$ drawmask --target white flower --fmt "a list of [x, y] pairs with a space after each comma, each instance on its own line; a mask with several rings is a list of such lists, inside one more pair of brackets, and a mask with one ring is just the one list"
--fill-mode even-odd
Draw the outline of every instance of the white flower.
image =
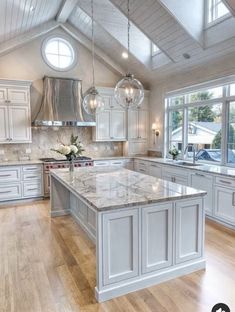
[[64, 155], [68, 155], [71, 151], [70, 146], [65, 145], [61, 145], [59, 149], [60, 153], [62, 153]]
[[78, 152], [78, 148], [74, 145], [71, 145], [69, 146], [72, 153], [76, 154]]

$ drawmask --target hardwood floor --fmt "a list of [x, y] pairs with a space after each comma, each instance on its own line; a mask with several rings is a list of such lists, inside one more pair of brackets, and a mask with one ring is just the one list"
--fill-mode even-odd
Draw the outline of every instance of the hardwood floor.
[[235, 310], [235, 232], [226, 229], [208, 221], [206, 227], [206, 247], [207, 269], [179, 278], [100, 304], [96, 303], [94, 298], [95, 274], [95, 248], [80, 228], [70, 216], [51, 219], [49, 215], [49, 201], [39, 201], [27, 205], [0, 209], [0, 312], [7, 312], [62, 312], [81, 311], [118, 312], [149, 311], [160, 312], [210, 312], [215, 303], [224, 302], [230, 306], [231, 312]]

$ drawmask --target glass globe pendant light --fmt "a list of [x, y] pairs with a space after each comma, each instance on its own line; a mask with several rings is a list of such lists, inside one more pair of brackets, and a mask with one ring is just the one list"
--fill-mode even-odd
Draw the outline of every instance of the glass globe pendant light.
[[126, 75], [117, 83], [114, 92], [114, 96], [118, 104], [126, 109], [131, 108], [138, 108], [141, 104], [143, 102], [144, 96], [144, 89], [142, 83], [134, 77], [134, 75], [129, 72], [129, 68], [130, 40], [130, 17], [129, 19], [130, 11], [130, 5], [129, 0], [127, 0], [127, 8], [128, 26], [127, 30], [129, 31], [127, 32], [128, 38], [128, 71]]
[[94, 5], [93, 0], [91, 0], [91, 9], [92, 29], [92, 74], [93, 78], [92, 86], [87, 92], [83, 100], [83, 107], [87, 114], [94, 116], [98, 113], [104, 109], [104, 104], [103, 100], [95, 86], [95, 71], [94, 67], [95, 63], [94, 42]]

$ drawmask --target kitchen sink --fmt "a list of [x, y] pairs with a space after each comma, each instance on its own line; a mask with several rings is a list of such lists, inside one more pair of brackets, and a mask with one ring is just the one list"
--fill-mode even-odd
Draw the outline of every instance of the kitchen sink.
[[195, 166], [199, 166], [202, 164], [200, 164], [189, 162], [181, 161], [183, 162], [177, 162], [176, 165], [186, 166], [197, 167]]

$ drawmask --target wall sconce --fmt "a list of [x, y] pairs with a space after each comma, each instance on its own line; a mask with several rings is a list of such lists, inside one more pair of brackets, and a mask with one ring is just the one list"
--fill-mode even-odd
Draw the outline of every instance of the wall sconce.
[[154, 123], [152, 125], [152, 129], [154, 138], [153, 142], [154, 146], [156, 142], [156, 136], [157, 138], [160, 134], [160, 131], [158, 130], [157, 125], [158, 124]]

